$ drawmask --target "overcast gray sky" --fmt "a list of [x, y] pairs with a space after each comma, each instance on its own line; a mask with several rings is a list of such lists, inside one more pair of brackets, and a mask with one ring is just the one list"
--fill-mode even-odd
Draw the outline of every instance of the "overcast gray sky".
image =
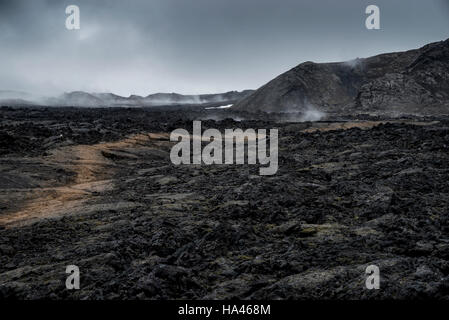
[[[53, 94], [65, 91], [80, 90], [102, 92], [107, 91], [123, 95], [136, 94], [145, 95], [156, 92], [207, 93], [257, 88], [281, 73], [305, 61], [323, 62], [348, 60], [358, 57], [365, 57], [380, 53], [416, 48], [428, 43], [449, 38], [449, 6], [447, 0], [341, 0], [127, 0], [27, 0], [0, 0], [0, 89], [21, 90], [45, 94]], [[70, 31], [65, 28], [65, 7], [71, 4], [79, 5], [81, 13], [81, 30]], [[366, 30], [365, 25], [365, 7], [370, 4], [379, 5], [381, 12], [381, 30]]]

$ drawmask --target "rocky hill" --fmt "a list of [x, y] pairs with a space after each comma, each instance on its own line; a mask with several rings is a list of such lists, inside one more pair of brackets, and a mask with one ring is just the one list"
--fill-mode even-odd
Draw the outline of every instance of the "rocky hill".
[[406, 113], [415, 114], [428, 114], [449, 113], [449, 38], [448, 40], [429, 44], [419, 49], [402, 52], [382, 54], [368, 58], [336, 63], [321, 63], [305, 62], [279, 76], [266, 84], [249, 96], [233, 106], [233, 108], [252, 112], [262, 111], [269, 112], [306, 112], [311, 109], [332, 113], [348, 112], [402, 114]]

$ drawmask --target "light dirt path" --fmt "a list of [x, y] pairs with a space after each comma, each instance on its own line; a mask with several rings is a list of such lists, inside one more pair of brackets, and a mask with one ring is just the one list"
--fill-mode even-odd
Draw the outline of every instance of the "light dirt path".
[[76, 177], [73, 183], [63, 186], [31, 189], [32, 198], [18, 211], [5, 214], [0, 216], [0, 225], [8, 228], [20, 226], [32, 223], [40, 219], [66, 215], [72, 212], [79, 212], [83, 206], [93, 195], [114, 189], [113, 175], [120, 166], [104, 155], [106, 154], [137, 159], [135, 155], [126, 152], [127, 149], [138, 149], [147, 147], [160, 140], [169, 139], [167, 134], [149, 134], [135, 135], [117, 142], [101, 143], [94, 145], [82, 145], [63, 147], [52, 150], [49, 155], [42, 162], [48, 165], [57, 165], [68, 169], [76, 173]]

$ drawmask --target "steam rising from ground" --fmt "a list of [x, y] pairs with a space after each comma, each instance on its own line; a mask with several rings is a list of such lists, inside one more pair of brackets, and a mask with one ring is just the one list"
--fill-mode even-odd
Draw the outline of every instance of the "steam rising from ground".
[[350, 60], [343, 62], [343, 64], [353, 69], [359, 67], [359, 68], [363, 68], [363, 59], [357, 58], [356, 59]]
[[282, 113], [284, 121], [289, 122], [300, 122], [315, 121], [319, 121], [323, 119], [327, 114], [323, 112], [306, 100], [299, 104], [297, 103], [291, 103], [284, 105]]
[[301, 122], [312, 121], [319, 121], [324, 118], [326, 114], [315, 108], [311, 107], [310, 106], [301, 117], [299, 121]]

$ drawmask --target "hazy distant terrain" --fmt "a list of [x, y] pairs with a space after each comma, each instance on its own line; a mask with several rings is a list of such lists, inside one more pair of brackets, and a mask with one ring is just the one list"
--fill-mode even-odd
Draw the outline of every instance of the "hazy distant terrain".
[[63, 106], [86, 107], [141, 107], [158, 106], [181, 105], [191, 105], [212, 104], [216, 103], [225, 105], [234, 103], [246, 97], [254, 91], [246, 90], [241, 92], [233, 91], [217, 94], [185, 95], [174, 93], [161, 93], [151, 94], [144, 97], [136, 95], [132, 95], [128, 97], [124, 97], [110, 93], [89, 93], [81, 91], [76, 91], [67, 93], [54, 97], [46, 97], [18, 91], [12, 91], [0, 90], [0, 105], [9, 106]]

